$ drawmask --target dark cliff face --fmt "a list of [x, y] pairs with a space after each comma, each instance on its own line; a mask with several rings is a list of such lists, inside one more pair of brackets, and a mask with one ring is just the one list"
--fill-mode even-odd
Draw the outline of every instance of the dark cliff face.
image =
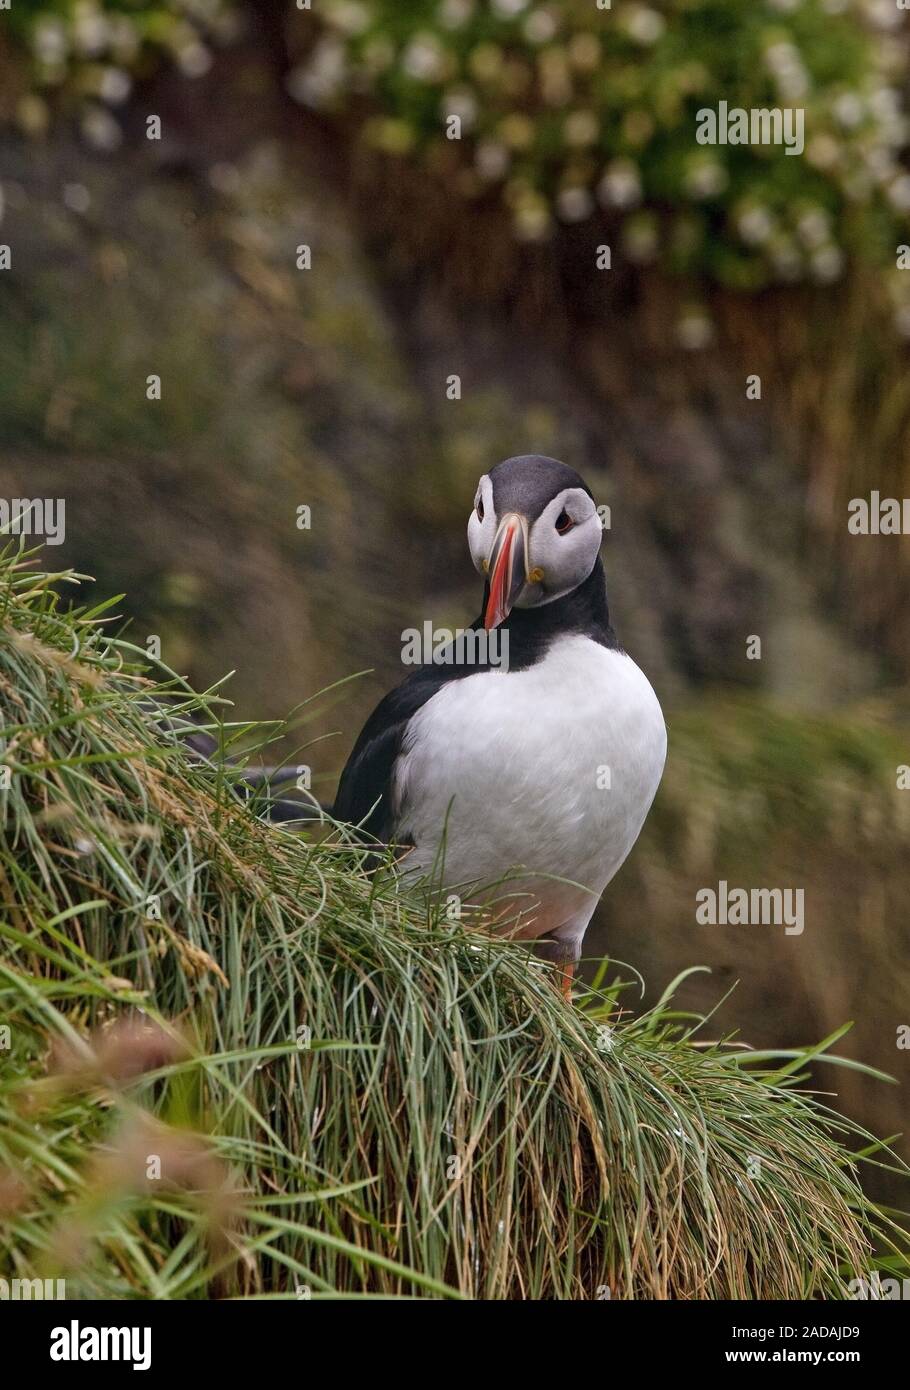
[[[855, 1055], [893, 1070], [900, 981], [889, 966], [905, 885], [890, 769], [898, 754], [871, 718], [816, 738], [814, 717], [879, 686], [890, 668], [854, 631], [852, 593], [834, 601], [829, 557], [809, 527], [810, 475], [798, 453], [805, 426], [781, 368], [768, 410], [746, 398], [745, 376], [758, 369], [775, 383], [773, 344], [788, 338], [778, 303], [745, 309], [717, 300], [712, 339], [678, 283], [623, 274], [607, 285], [579, 275], [571, 236], [547, 255], [510, 249], [495, 218], [453, 232], [451, 211], [418, 181], [361, 169], [340, 132], [284, 108], [272, 57], [254, 50], [222, 59], [211, 77], [190, 85], [169, 77], [138, 96], [116, 159], [90, 151], [61, 131], [39, 147], [5, 136], [0, 147], [5, 239], [17, 245], [15, 269], [0, 307], [0, 496], [65, 496], [68, 539], [51, 558], [95, 576], [95, 598], [122, 591], [137, 646], [158, 635], [165, 661], [203, 687], [234, 670], [229, 690], [242, 717], [278, 717], [318, 690], [355, 672], [375, 671], [317, 707], [301, 738], [343, 731], [311, 751], [317, 790], [328, 795], [362, 720], [381, 692], [402, 678], [401, 631], [427, 621], [450, 629], [471, 621], [480, 595], [463, 534], [477, 477], [498, 459], [529, 450], [567, 459], [612, 512], [603, 552], [616, 634], [657, 688], [671, 725], [668, 784], [634, 856], [608, 893], [592, 945], [641, 969], [652, 993], [689, 964], [714, 963], [720, 976], [692, 984], [691, 1002], [709, 1006], [735, 978], [744, 981], [721, 1022], [759, 1045], [804, 1043], [860, 1016]], [[756, 886], [804, 880], [817, 888], [806, 950], [781, 937], [720, 936], [694, 927], [694, 890], [734, 874]], [[853, 1085], [853, 1111], [883, 1133], [900, 1129], [894, 1104]], [[841, 838], [817, 815], [788, 822], [782, 811], [808, 787], [838, 813]], [[166, 135], [159, 147], [142, 138], [145, 111], [161, 112]], [[716, 705], [716, 689], [745, 691], [747, 715]], [[858, 919], [869, 963], [866, 973], [852, 971]], [[762, 636], [762, 660], [747, 659], [749, 636]], [[148, 376], [161, 376], [161, 400], [147, 400]], [[311, 247], [312, 269], [297, 270], [298, 246]], [[777, 724], [763, 715], [765, 696], [782, 706]], [[448, 398], [450, 377], [460, 377], [461, 399]]]

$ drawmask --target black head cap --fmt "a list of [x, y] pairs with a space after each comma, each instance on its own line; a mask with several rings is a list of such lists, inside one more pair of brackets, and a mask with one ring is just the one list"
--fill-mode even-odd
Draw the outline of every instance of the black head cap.
[[540, 455], [522, 455], [509, 458], [497, 464], [490, 471], [494, 506], [498, 517], [513, 510], [530, 518], [538, 516], [556, 495], [567, 488], [579, 488], [594, 497], [584, 480], [574, 469], [555, 459]]

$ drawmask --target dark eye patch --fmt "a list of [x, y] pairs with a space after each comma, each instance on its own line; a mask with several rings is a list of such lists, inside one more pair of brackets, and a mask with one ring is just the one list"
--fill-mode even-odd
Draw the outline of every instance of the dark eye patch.
[[566, 534], [576, 524], [568, 514], [564, 508], [556, 519], [555, 528], [559, 534]]

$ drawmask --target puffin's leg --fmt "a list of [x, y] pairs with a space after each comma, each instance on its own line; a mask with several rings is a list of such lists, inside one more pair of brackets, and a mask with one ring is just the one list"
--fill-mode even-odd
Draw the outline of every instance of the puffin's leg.
[[539, 955], [556, 967], [553, 977], [554, 983], [566, 1000], [570, 1000], [575, 968], [578, 958], [577, 954], [567, 953], [565, 944], [548, 935], [536, 939], [535, 946]]
[[554, 981], [565, 999], [570, 1000], [576, 965], [580, 957], [583, 934], [592, 910], [587, 910], [583, 922], [579, 928], [579, 918], [575, 917], [558, 928], [538, 938], [535, 944], [540, 955], [557, 967]]

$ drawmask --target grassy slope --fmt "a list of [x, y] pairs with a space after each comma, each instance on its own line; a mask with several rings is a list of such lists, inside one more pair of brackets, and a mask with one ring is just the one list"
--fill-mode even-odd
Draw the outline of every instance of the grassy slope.
[[[877, 1134], [905, 1132], [910, 1067], [900, 1041], [910, 977], [910, 935], [905, 907], [910, 886], [910, 795], [897, 788], [897, 768], [907, 761], [906, 719], [899, 697], [814, 715], [789, 711], [766, 699], [714, 693], [692, 709], [669, 711], [670, 754], [661, 790], [636, 849], [605, 897], [585, 947], [636, 964], [653, 988], [697, 960], [712, 971], [689, 978], [679, 997], [696, 1012], [714, 1008], [720, 995], [735, 986], [711, 1025], [718, 1032], [737, 1030], [746, 1042], [761, 1049], [828, 1035], [849, 1019], [855, 1024], [838, 1049], [895, 1076], [900, 1085], [872, 1084], [864, 1073], [819, 1067], [814, 1076], [822, 1090], [837, 1087], [839, 1108]], [[696, 892], [723, 879], [734, 885], [798, 885], [805, 890], [805, 932], [791, 937], [775, 927], [702, 925], [695, 921]], [[906, 1206], [906, 1179], [878, 1171], [869, 1184], [878, 1197]]]
[[57, 612], [57, 582], [10, 557], [0, 566], [0, 699], [4, 753], [0, 1021], [9, 1028], [0, 1084], [0, 1267], [18, 1276], [65, 1274], [77, 1295], [178, 1297], [244, 1294], [440, 1294], [498, 1297], [680, 1297], [842, 1295], [844, 1280], [867, 1267], [871, 1228], [847, 1149], [857, 1136], [793, 1088], [798, 1059], [785, 1071], [758, 1071], [741, 1051], [694, 1042], [667, 1002], [638, 1020], [618, 1019], [615, 989], [569, 1009], [523, 949], [479, 937], [401, 892], [387, 865], [373, 873], [339, 830], [317, 845], [260, 823], [233, 795], [216, 769], [191, 764], [177, 736], [149, 720], [149, 703], [169, 699], [171, 721], [212, 708], [167, 673], [157, 688], [130, 663], [138, 653], [102, 636], [92, 616]]

